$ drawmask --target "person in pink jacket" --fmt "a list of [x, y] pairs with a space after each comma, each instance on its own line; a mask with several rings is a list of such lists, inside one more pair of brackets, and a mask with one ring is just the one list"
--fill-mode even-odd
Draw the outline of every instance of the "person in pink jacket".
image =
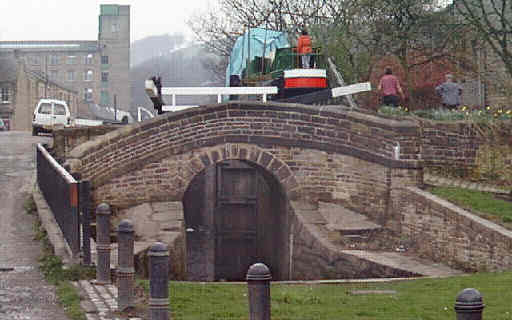
[[385, 69], [385, 74], [381, 78], [378, 86], [378, 90], [382, 95], [382, 104], [387, 105], [391, 105], [396, 108], [400, 102], [400, 96], [404, 101], [404, 94], [402, 88], [401, 88], [399, 79], [394, 75], [393, 76], [391, 67], [387, 66]]

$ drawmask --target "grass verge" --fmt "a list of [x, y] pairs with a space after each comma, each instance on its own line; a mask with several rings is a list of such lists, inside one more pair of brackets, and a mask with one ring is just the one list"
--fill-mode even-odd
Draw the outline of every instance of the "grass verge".
[[[39, 259], [39, 268], [47, 281], [51, 284], [55, 285], [57, 297], [59, 302], [63, 307], [68, 317], [72, 320], [86, 320], [85, 312], [80, 308], [80, 296], [77, 288], [71, 284], [71, 281], [76, 281], [80, 279], [92, 279], [95, 275], [95, 270], [91, 268], [78, 265], [72, 265], [66, 269], [60, 257], [54, 255], [52, 247], [48, 239], [46, 232], [37, 218], [34, 223], [34, 240], [40, 241], [43, 247], [42, 254]], [[34, 214], [36, 207], [32, 197], [29, 197], [24, 204], [26, 214]]]
[[[324, 320], [341, 319], [364, 320], [454, 320], [456, 316], [453, 308], [457, 294], [465, 288], [477, 288], [481, 293], [485, 302], [484, 318], [496, 320], [512, 319], [512, 309], [510, 305], [512, 294], [508, 284], [512, 281], [512, 272], [501, 272], [499, 273], [480, 273], [471, 275], [437, 279], [425, 279], [398, 281], [386, 283], [371, 283], [296, 285], [272, 283], [271, 288], [271, 318], [275, 320], [297, 320], [307, 319]], [[245, 284], [170, 282], [169, 294], [171, 319], [179, 320], [248, 319], [248, 305], [247, 288]], [[366, 294], [361, 291], [369, 291], [374, 292]], [[149, 285], [145, 282], [146, 290]]]
[[480, 216], [484, 218], [500, 224], [508, 228], [512, 228], [512, 202], [506, 201], [501, 199], [497, 199], [494, 195], [490, 193], [465, 189], [452, 187], [432, 187], [429, 191], [433, 194], [447, 200]]

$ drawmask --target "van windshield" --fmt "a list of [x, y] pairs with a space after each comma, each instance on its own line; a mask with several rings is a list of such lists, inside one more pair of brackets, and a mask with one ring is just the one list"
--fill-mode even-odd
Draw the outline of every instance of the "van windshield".
[[47, 103], [44, 103], [40, 105], [39, 112], [41, 114], [51, 114], [51, 104]]
[[59, 104], [55, 104], [55, 115], [66, 115], [66, 110], [64, 106]]

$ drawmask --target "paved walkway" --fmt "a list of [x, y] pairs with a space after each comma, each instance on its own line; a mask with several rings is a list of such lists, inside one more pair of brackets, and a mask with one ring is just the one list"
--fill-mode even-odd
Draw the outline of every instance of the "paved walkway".
[[436, 186], [456, 187], [478, 191], [487, 192], [498, 194], [511, 194], [511, 191], [500, 188], [495, 186], [459, 179], [450, 178], [433, 175], [424, 173], [424, 183]]
[[47, 283], [38, 268], [38, 259], [41, 253], [41, 247], [40, 242], [34, 239], [35, 234], [34, 227], [36, 216], [26, 214], [23, 205], [30, 192], [30, 187], [34, 180], [35, 163], [34, 158], [35, 142], [47, 142], [48, 138], [40, 137], [32, 137], [29, 132], [6, 131], [8, 132], [0, 132], [0, 272], [0, 319], [19, 320], [67, 320], [64, 310], [58, 303], [55, 291], [55, 287]]
[[123, 316], [118, 313], [117, 300], [117, 288], [113, 285], [97, 285], [90, 281], [82, 280], [76, 284], [88, 298], [80, 303], [86, 314], [87, 320], [139, 320], [143, 318]]

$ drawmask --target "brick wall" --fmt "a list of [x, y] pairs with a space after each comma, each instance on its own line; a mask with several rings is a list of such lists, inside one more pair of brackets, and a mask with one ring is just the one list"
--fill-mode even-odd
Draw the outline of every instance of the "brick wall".
[[510, 269], [512, 265], [512, 257], [509, 253], [512, 249], [512, 232], [500, 226], [472, 214], [454, 205], [431, 194], [414, 187], [410, 187], [401, 191], [394, 209], [401, 214], [401, 233], [403, 237], [407, 237], [412, 249], [422, 256], [436, 261], [445, 263], [455, 268], [470, 271], [492, 271]]
[[443, 166], [448, 164], [452, 166], [460, 165], [461, 166], [472, 166], [475, 162], [476, 153], [479, 147], [484, 141], [478, 136], [477, 132], [471, 123], [459, 121], [460, 122], [450, 122], [444, 121], [442, 122], [426, 121], [421, 122], [422, 130], [422, 157], [425, 166]]

